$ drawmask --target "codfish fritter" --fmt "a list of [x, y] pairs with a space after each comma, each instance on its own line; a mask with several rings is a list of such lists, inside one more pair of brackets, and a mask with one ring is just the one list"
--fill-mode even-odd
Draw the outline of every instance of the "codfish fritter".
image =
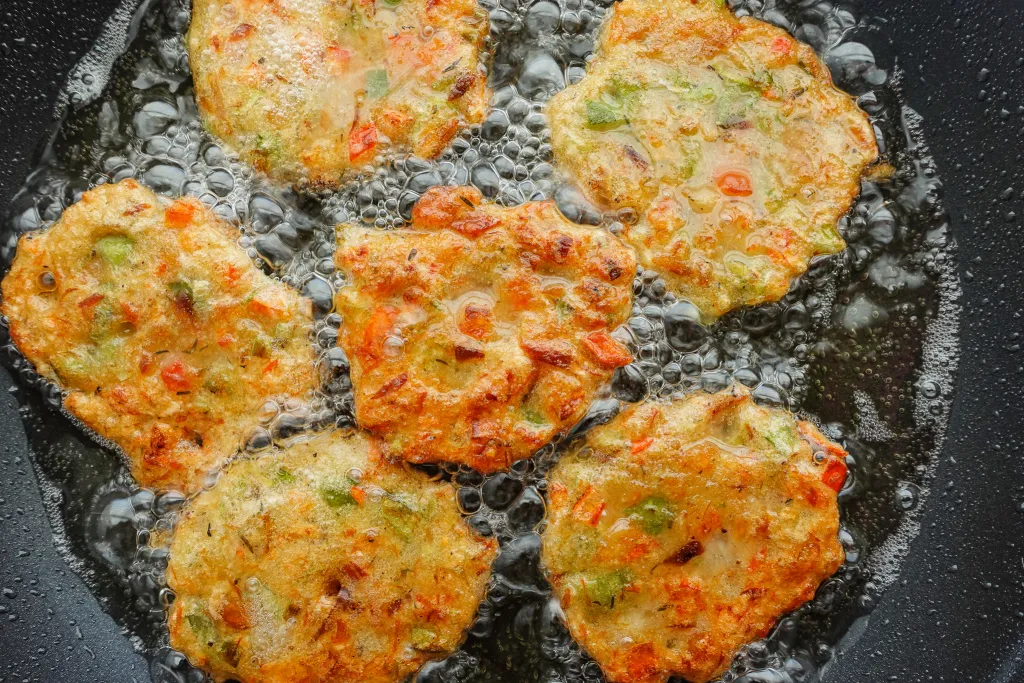
[[756, 406], [746, 391], [738, 388], [712, 395], [696, 394], [675, 402], [638, 404], [589, 433], [585, 444], [559, 462], [549, 476], [549, 521], [543, 534], [542, 559], [574, 637], [600, 665], [608, 679], [619, 683], [656, 683], [675, 676], [702, 683], [724, 672], [740, 645], [766, 635], [780, 616], [810, 599], [821, 582], [839, 568], [844, 556], [838, 537], [837, 493], [846, 478], [845, 453], [808, 423], [795, 421], [788, 412]]
[[379, 458], [376, 446], [363, 435], [336, 432], [264, 457], [233, 462], [215, 486], [190, 502], [175, 530], [167, 573], [168, 585], [177, 593], [169, 615], [170, 643], [219, 680], [235, 679], [245, 683], [312, 683], [332, 681], [398, 683], [429, 660], [443, 657], [458, 647], [483, 598], [498, 543], [476, 536], [460, 517], [453, 487]]
[[623, 239], [637, 250], [641, 265], [659, 270], [672, 290], [693, 302], [710, 320], [734, 308], [780, 299], [814, 256], [839, 252], [846, 246], [836, 227], [858, 193], [861, 173], [878, 155], [871, 124], [852, 99], [834, 87], [828, 71], [811, 49], [780, 29], [750, 17], [737, 18], [716, 0], [623, 0], [611, 9], [586, 77], [553, 98], [548, 108], [555, 157], [571, 178], [577, 178], [592, 200], [607, 209], [632, 209], [638, 218], [623, 231]]
[[2, 283], [2, 312], [9, 319], [11, 338], [40, 374], [64, 389], [64, 407], [100, 436], [123, 448], [136, 479], [142, 486], [194, 491], [218, 462], [234, 454], [254, 422], [254, 413], [267, 399], [305, 396], [315, 388], [313, 351], [307, 337], [312, 323], [310, 303], [260, 271], [237, 244], [237, 230], [224, 223], [196, 199], [164, 200], [131, 179], [87, 191], [49, 230], [22, 236], [12, 268]]
[[347, 169], [367, 165], [388, 145], [409, 149], [423, 158], [434, 157], [446, 147], [461, 125], [481, 122], [486, 112], [487, 92], [479, 55], [489, 28], [487, 13], [473, 0], [274, 0], [195, 0], [188, 44], [198, 104], [206, 125], [259, 170], [285, 180], [323, 186], [337, 185]]
[[561, 216], [551, 201], [509, 208], [483, 202], [479, 190], [463, 187], [431, 189], [414, 206], [411, 229], [380, 231], [348, 225], [338, 227], [337, 265], [348, 275], [348, 283], [338, 294], [337, 305], [345, 321], [339, 341], [350, 359], [358, 424], [382, 436], [388, 453], [417, 463], [442, 461], [466, 464], [487, 473], [526, 457], [583, 417], [597, 388], [609, 379], [616, 368], [632, 361], [629, 350], [609, 334], [628, 318], [635, 262], [631, 252], [608, 232], [574, 225]]

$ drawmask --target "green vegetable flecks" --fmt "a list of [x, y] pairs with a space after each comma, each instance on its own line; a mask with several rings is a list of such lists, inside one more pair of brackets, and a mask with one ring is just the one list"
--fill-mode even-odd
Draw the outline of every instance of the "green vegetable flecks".
[[351, 487], [347, 486], [325, 485], [319, 491], [321, 497], [328, 506], [336, 509], [357, 503], [351, 493]]
[[366, 72], [366, 95], [371, 99], [379, 99], [385, 96], [389, 90], [389, 81], [386, 69], [373, 69]]
[[98, 240], [95, 244], [95, 251], [104, 261], [113, 266], [118, 267], [127, 264], [134, 252], [134, 241], [130, 238], [124, 235], [109, 235]]
[[812, 244], [819, 252], [830, 253], [841, 250], [843, 247], [844, 242], [835, 224], [825, 223], [812, 230], [810, 234]]
[[414, 524], [417, 511], [411, 504], [397, 496], [388, 496], [381, 501], [381, 515], [403, 540], [410, 538], [415, 530]]
[[636, 521], [648, 533], [654, 535], [660, 533], [670, 526], [675, 517], [675, 511], [672, 505], [664, 498], [657, 496], [652, 496], [645, 499], [625, 510], [626, 515], [632, 520]]
[[270, 352], [273, 345], [272, 340], [265, 335], [258, 333], [253, 339], [249, 348], [250, 355], [260, 358], [266, 358], [270, 356]]
[[112, 303], [105, 298], [101, 303], [95, 306], [93, 313], [93, 318], [90, 329], [90, 340], [98, 344], [109, 339], [113, 331], [114, 315], [114, 309]]
[[191, 629], [198, 637], [209, 645], [216, 637], [216, 629], [211, 619], [205, 615], [200, 613], [194, 613], [186, 616], [186, 621]]
[[272, 336], [275, 341], [282, 342], [288, 340], [292, 335], [293, 329], [292, 325], [285, 323], [278, 323], [273, 327]]
[[71, 352], [66, 352], [55, 356], [52, 363], [58, 377], [63, 383], [68, 384], [87, 378], [91, 370], [90, 365], [87, 361], [88, 356], [83, 354], [81, 355]]
[[264, 155], [271, 160], [275, 160], [282, 155], [283, 146], [280, 137], [273, 134], [261, 133], [256, 135], [256, 148], [257, 152]]
[[621, 110], [603, 102], [597, 101], [588, 101], [585, 103], [587, 124], [591, 126], [611, 126], [625, 124], [626, 120]]
[[431, 629], [423, 627], [413, 627], [410, 634], [411, 641], [414, 648], [421, 651], [435, 651], [438, 649], [437, 638], [437, 633]]
[[555, 308], [560, 318], [565, 319], [571, 316], [575, 311], [571, 304], [562, 298], [560, 298], [555, 301]]
[[532, 408], [523, 408], [523, 416], [527, 422], [536, 425], [544, 425], [549, 424], [549, 421], [543, 416], [539, 410]]
[[632, 581], [632, 574], [627, 569], [619, 569], [586, 581], [585, 586], [587, 596], [591, 602], [607, 608], [613, 607], [616, 600], [620, 597], [624, 590]]
[[170, 283], [169, 287], [172, 297], [175, 301], [183, 304], [187, 302], [189, 307], [193, 306], [195, 302], [195, 294], [192, 286], [189, 282], [182, 280], [177, 280]]

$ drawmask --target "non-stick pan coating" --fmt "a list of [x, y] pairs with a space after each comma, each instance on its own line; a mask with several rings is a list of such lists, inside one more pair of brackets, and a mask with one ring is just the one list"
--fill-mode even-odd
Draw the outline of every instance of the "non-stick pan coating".
[[[899, 3], [866, 0], [861, 16], [884, 18], [891, 45], [869, 30], [863, 38], [887, 68], [900, 66], [908, 102], [924, 116], [925, 135], [937, 161], [959, 248], [959, 263], [964, 289], [958, 393], [947, 441], [919, 533], [896, 584], [888, 589], [869, 619], [852, 627], [825, 676], [828, 681], [923, 681], [938, 680], [1010, 682], [1024, 680], [1024, 472], [1020, 442], [1024, 432], [1024, 214], [1022, 160], [1024, 146], [1024, 7], [1015, 0], [964, 3], [956, 0], [916, 0]], [[4, 391], [0, 404], [0, 681], [149, 681], [148, 666], [57, 552], [27, 450], [16, 398]], [[86, 50], [117, 3], [113, 0], [37, 0], [6, 3], [0, 16], [0, 158], [0, 196], [7, 201], [28, 172], [37, 142], [52, 128], [53, 101], [67, 71]], [[13, 381], [0, 370], [0, 389], [10, 389]]]

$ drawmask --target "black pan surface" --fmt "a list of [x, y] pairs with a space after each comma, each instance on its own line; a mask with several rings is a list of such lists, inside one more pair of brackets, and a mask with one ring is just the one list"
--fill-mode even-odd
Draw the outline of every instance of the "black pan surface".
[[[904, 72], [903, 89], [910, 105], [923, 115], [925, 132], [945, 185], [945, 201], [959, 245], [959, 266], [964, 287], [959, 378], [949, 434], [918, 535], [895, 583], [884, 594], [871, 615], [853, 625], [824, 677], [828, 681], [942, 681], [1024, 682], [1024, 468], [1020, 443], [1024, 434], [1024, 259], [1024, 176], [1021, 171], [1024, 146], [1024, 6], [1015, 0], [966, 3], [955, 0], [864, 1], [861, 15], [885, 19], [885, 31], [863, 38], [886, 68], [899, 67]], [[5, 390], [0, 401], [0, 681], [149, 681], [149, 666], [56, 549], [37, 480], [31, 465], [16, 398]], [[87, 49], [117, 4], [116, 0], [9, 0], [0, 12], [0, 176], [0, 193], [5, 205], [29, 169], [39, 140], [52, 128], [53, 102], [67, 72]], [[14, 382], [0, 369], [0, 387], [10, 390]]]

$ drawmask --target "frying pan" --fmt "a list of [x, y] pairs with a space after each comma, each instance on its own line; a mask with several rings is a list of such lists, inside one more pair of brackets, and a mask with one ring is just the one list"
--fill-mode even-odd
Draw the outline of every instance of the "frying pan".
[[[959, 265], [963, 286], [959, 380], [948, 434], [917, 536], [895, 582], [882, 594], [875, 609], [853, 623], [823, 675], [825, 681], [978, 681], [1005, 683], [1024, 680], [1024, 466], [1019, 462], [1024, 428], [1024, 299], [1022, 169], [1024, 149], [1024, 6], [1014, 0], [967, 3], [950, 0], [863, 1], [860, 14], [884, 21], [885, 31], [858, 38], [872, 47], [880, 63], [903, 70], [902, 90], [909, 104], [923, 115], [924, 132], [936, 160], [959, 249]], [[33, 472], [12, 378], [0, 369], [0, 453], [0, 681], [149, 681], [149, 666], [100, 603], [121, 588], [101, 585], [99, 601], [58, 551], [46, 513], [48, 503]], [[118, 0], [8, 0], [0, 16], [0, 190], [5, 206], [32, 165], [37, 143], [53, 126], [54, 101], [67, 73], [96, 37]]]

